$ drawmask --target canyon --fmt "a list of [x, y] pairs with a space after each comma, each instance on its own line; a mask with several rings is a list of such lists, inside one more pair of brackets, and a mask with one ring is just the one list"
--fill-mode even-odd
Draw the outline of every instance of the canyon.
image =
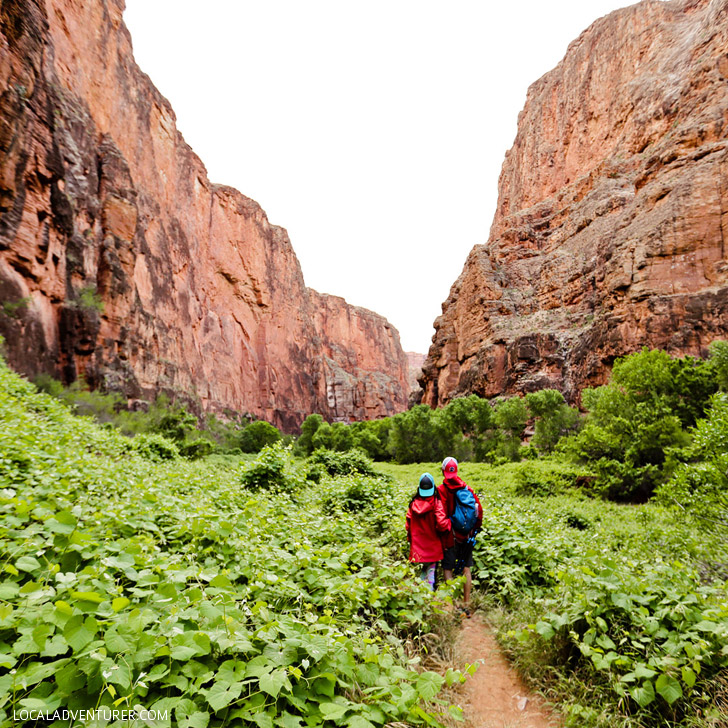
[[705, 356], [710, 341], [728, 337], [728, 28], [727, 0], [646, 0], [597, 20], [574, 41], [557, 67], [530, 86], [512, 148], [507, 152], [499, 179], [498, 205], [487, 242], [473, 248], [435, 323], [435, 333], [420, 379], [420, 401], [440, 407], [455, 397], [473, 392], [488, 397], [556, 387], [572, 402], [578, 402], [582, 388], [606, 383], [614, 359], [644, 347], [661, 348], [675, 355]]
[[316, 411], [329, 420], [350, 421], [395, 414], [407, 407], [408, 363], [395, 328], [381, 315], [307, 288], [287, 231], [270, 223], [260, 205], [231, 187], [210, 183], [204, 166], [179, 133], [172, 108], [134, 61], [130, 36], [123, 22], [124, 0], [5, 0], [0, 7], [0, 326], [8, 363], [30, 378], [45, 373], [69, 383], [82, 378], [93, 388], [122, 392], [135, 407], [163, 392], [206, 412], [244, 411], [294, 433], [306, 415]]

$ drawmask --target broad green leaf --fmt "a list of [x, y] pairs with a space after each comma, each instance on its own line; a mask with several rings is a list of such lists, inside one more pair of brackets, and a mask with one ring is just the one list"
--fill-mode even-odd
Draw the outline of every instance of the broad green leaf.
[[300, 728], [302, 724], [300, 716], [296, 716], [285, 710], [282, 715], [275, 719], [275, 725], [279, 726], [282, 728]]
[[259, 685], [261, 690], [276, 698], [281, 690], [285, 686], [289, 691], [292, 687], [284, 669], [277, 669], [271, 673], [262, 675], [259, 679]]
[[71, 591], [70, 594], [72, 598], [78, 601], [82, 601], [94, 603], [99, 604], [106, 598], [94, 591], [93, 592], [79, 591]]
[[696, 681], [696, 674], [691, 668], [687, 667], [683, 667], [681, 672], [683, 681], [687, 687], [692, 688]]
[[267, 712], [261, 711], [263, 710], [258, 710], [253, 714], [252, 719], [258, 726], [260, 728], [273, 728], [273, 720], [271, 715]]
[[430, 700], [438, 693], [444, 682], [444, 678], [440, 675], [436, 673], [428, 671], [420, 674], [417, 679], [416, 684], [417, 693], [426, 701]]
[[655, 700], [655, 692], [652, 683], [648, 681], [643, 681], [642, 685], [629, 688], [629, 693], [633, 698], [641, 707], [645, 707]]
[[69, 511], [59, 511], [53, 518], [49, 519], [45, 522], [46, 527], [51, 531], [56, 533], [69, 534], [75, 530], [77, 524], [77, 520]]
[[712, 621], [705, 620], [699, 622], [695, 624], [693, 628], [699, 631], [710, 632], [720, 632], [721, 630], [718, 624]]
[[360, 715], [353, 715], [346, 719], [345, 725], [351, 728], [376, 728], [373, 724], [365, 718]]
[[683, 696], [682, 688], [679, 682], [671, 676], [664, 673], [656, 679], [655, 687], [657, 691], [670, 705]]
[[69, 646], [62, 634], [56, 634], [46, 642], [40, 654], [45, 657], [53, 657], [65, 654], [68, 650]]
[[208, 691], [206, 696], [208, 702], [214, 711], [220, 710], [228, 705], [239, 697], [242, 691], [243, 683], [239, 682], [234, 683], [220, 682], [216, 682]]
[[209, 713], [196, 711], [178, 720], [179, 728], [207, 728], [210, 718]]
[[637, 678], [651, 678], [657, 675], [657, 671], [653, 670], [642, 663], [638, 663], [635, 668], [634, 673]]
[[114, 612], [119, 612], [131, 603], [129, 599], [125, 597], [117, 597], [112, 600], [112, 608]]
[[321, 702], [318, 707], [325, 719], [335, 721], [341, 718], [347, 712], [348, 705], [330, 702]]
[[5, 600], [11, 599], [17, 595], [20, 587], [16, 584], [11, 582], [7, 582], [0, 585], [0, 599]]
[[84, 619], [84, 615], [75, 615], [69, 619], [65, 626], [63, 634], [66, 640], [75, 652], [79, 652], [92, 641], [96, 633], [97, 626], [95, 621], [91, 616]]
[[29, 556], [25, 556], [21, 557], [15, 562], [15, 567], [20, 570], [28, 572], [32, 572], [41, 569], [41, 564], [33, 557]]
[[556, 634], [551, 624], [543, 621], [539, 621], [535, 626], [535, 631], [543, 637], [544, 639], [549, 640]]
[[51, 635], [54, 630], [53, 625], [44, 624], [40, 624], [34, 628], [32, 635], [34, 641], [41, 651], [45, 647], [46, 639]]

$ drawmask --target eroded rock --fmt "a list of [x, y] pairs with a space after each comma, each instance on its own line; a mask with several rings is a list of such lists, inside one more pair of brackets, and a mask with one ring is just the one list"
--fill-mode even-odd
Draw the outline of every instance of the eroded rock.
[[728, 83], [728, 2], [724, 0], [681, 0], [662, 2], [647, 0], [599, 19], [572, 43], [560, 64], [530, 87], [513, 147], [507, 152], [500, 176], [498, 205], [487, 244], [474, 247], [435, 324], [436, 333], [421, 376], [424, 402], [440, 406], [459, 394], [475, 392], [489, 397], [554, 386], [574, 402], [583, 387], [606, 382], [613, 359], [645, 346], [662, 348], [676, 355], [704, 355], [711, 340], [728, 336]]
[[291, 431], [312, 411], [340, 421], [394, 414], [406, 407], [408, 369], [397, 331], [382, 317], [307, 288], [286, 231], [271, 224], [260, 206], [234, 189], [210, 183], [204, 166], [177, 131], [173, 109], [135, 64], [129, 34], [122, 22], [123, 0], [13, 0], [0, 5], [0, 294], [0, 328], [11, 365], [31, 377], [45, 371], [71, 381], [83, 375], [92, 385], [122, 390], [132, 401], [152, 397], [161, 390], [185, 397], [207, 411], [247, 411]]

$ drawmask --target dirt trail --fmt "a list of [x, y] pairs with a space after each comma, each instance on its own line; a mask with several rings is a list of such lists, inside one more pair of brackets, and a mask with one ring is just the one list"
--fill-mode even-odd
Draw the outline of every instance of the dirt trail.
[[461, 694], [461, 705], [468, 724], [474, 728], [556, 728], [561, 725], [559, 717], [548, 709], [542, 699], [530, 693], [520, 680], [501, 653], [492, 633], [477, 615], [464, 621], [456, 646], [456, 654], [459, 661], [467, 663], [480, 663], [474, 675], [469, 677]]

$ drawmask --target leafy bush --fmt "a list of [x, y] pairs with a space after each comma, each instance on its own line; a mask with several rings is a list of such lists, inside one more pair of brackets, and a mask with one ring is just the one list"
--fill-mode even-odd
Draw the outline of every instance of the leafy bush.
[[728, 394], [721, 392], [713, 396], [706, 418], [698, 422], [692, 433], [693, 437], [691, 445], [681, 454], [687, 462], [678, 467], [671, 480], [660, 487], [657, 494], [659, 500], [668, 505], [676, 505], [696, 517], [728, 530]]
[[255, 460], [245, 466], [240, 477], [240, 481], [244, 488], [249, 490], [268, 489], [276, 489], [286, 491], [294, 490], [303, 484], [303, 479], [293, 467], [291, 462], [290, 449], [284, 447], [280, 442], [271, 445], [265, 446]]
[[[638, 568], [628, 569], [616, 561], [601, 556], [586, 563], [578, 570], [560, 571], [557, 595], [545, 605], [546, 614], [529, 630], [547, 640], [555, 639], [560, 642], [563, 659], [582, 663], [597, 682], [605, 682], [622, 701], [631, 702], [634, 710], [645, 709], [658, 721], [665, 718], [675, 719], [686, 696], [699, 693], [700, 683], [728, 666], [728, 657], [724, 648], [728, 635], [728, 612], [720, 603], [720, 590], [701, 586], [695, 577], [659, 560], [640, 564]], [[529, 632], [523, 632], [520, 638], [529, 639]]]
[[562, 394], [556, 390], [546, 389], [535, 392], [528, 393], [525, 398], [530, 416], [535, 418], [535, 425], [534, 434], [531, 440], [531, 445], [541, 452], [550, 453], [563, 435], [575, 428], [578, 422], [578, 410], [567, 405]]
[[320, 414], [312, 414], [307, 416], [301, 426], [301, 433], [296, 442], [294, 449], [294, 454], [306, 457], [314, 450], [313, 441], [313, 436], [324, 421]]
[[380, 478], [364, 477], [357, 475], [348, 475], [350, 476], [339, 477], [334, 484], [329, 486], [322, 498], [322, 507], [324, 512], [328, 514], [343, 510], [350, 512], [357, 512], [369, 509], [378, 510], [388, 502], [391, 486], [385, 481]]
[[511, 460], [519, 460], [521, 441], [524, 430], [529, 418], [529, 413], [524, 399], [519, 397], [501, 399], [496, 405], [494, 417], [500, 432], [500, 439], [497, 450], [498, 454], [506, 457]]
[[128, 449], [153, 462], [161, 462], [167, 460], [174, 460], [180, 458], [180, 451], [176, 443], [159, 434], [153, 433], [142, 433], [129, 440]]
[[534, 461], [527, 461], [518, 465], [514, 473], [516, 485], [515, 494], [521, 496], [529, 496], [548, 497], [562, 494], [571, 489], [580, 488], [588, 489], [595, 479], [588, 470], [565, 463]]
[[179, 450], [181, 455], [186, 458], [193, 460], [205, 457], [209, 455], [214, 451], [214, 444], [209, 440], [201, 438], [197, 438], [192, 440], [187, 440], [179, 445]]
[[324, 469], [318, 464], [314, 464], [309, 467], [306, 471], [306, 480], [316, 483], [320, 482], [325, 473]]
[[380, 475], [374, 467], [373, 463], [362, 450], [354, 449], [344, 452], [338, 452], [320, 448], [311, 455], [309, 461], [312, 466], [320, 466], [328, 475], [335, 476], [353, 474], [359, 474], [375, 476]]
[[651, 497], [655, 488], [670, 475], [665, 467], [670, 451], [686, 446], [690, 439], [682, 427], [681, 415], [689, 420], [693, 408], [686, 403], [684, 393], [674, 382], [673, 375], [676, 370], [685, 374], [696, 369], [691, 362], [675, 367], [673, 360], [663, 351], [644, 351], [616, 361], [613, 371], [612, 382], [608, 385], [582, 391], [582, 402], [589, 412], [585, 425], [578, 435], [562, 440], [560, 449], [578, 461], [589, 465], [597, 475], [595, 490], [611, 500], [637, 502], [643, 502]]
[[269, 423], [263, 420], [256, 420], [245, 427], [240, 434], [237, 441], [241, 451], [250, 453], [259, 452], [264, 446], [271, 445], [281, 439], [281, 434], [279, 430]]

